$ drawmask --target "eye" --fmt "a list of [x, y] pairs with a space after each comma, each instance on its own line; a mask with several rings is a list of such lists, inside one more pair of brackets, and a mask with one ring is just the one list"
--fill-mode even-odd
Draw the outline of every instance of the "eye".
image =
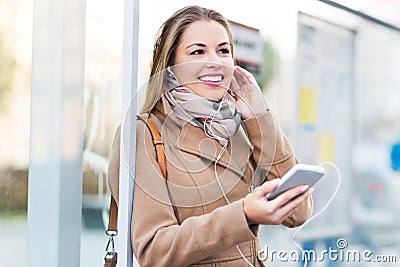
[[223, 48], [219, 50], [218, 53], [223, 54], [230, 54], [230, 49], [227, 48]]
[[200, 55], [205, 53], [205, 51], [201, 49], [197, 49], [199, 50], [196, 50], [190, 53], [190, 55]]

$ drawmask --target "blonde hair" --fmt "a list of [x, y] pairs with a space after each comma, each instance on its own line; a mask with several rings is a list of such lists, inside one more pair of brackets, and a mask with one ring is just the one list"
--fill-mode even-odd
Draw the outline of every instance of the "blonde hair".
[[154, 46], [151, 67], [150, 77], [147, 88], [145, 100], [140, 112], [142, 113], [151, 112], [158, 101], [160, 101], [162, 94], [166, 85], [165, 69], [169, 66], [174, 65], [175, 53], [176, 49], [180, 43], [181, 37], [184, 32], [191, 23], [202, 20], [212, 20], [221, 24], [227, 31], [233, 58], [233, 38], [229, 23], [222, 15], [214, 10], [200, 7], [198, 6], [188, 6], [177, 11], [168, 19], [164, 23], [160, 28], [158, 32]]

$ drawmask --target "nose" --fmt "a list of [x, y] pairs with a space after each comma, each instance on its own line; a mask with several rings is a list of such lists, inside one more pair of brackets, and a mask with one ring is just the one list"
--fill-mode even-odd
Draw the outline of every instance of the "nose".
[[221, 67], [223, 64], [222, 58], [218, 57], [220, 56], [215, 52], [212, 52], [208, 54], [207, 58], [206, 67], [212, 68]]

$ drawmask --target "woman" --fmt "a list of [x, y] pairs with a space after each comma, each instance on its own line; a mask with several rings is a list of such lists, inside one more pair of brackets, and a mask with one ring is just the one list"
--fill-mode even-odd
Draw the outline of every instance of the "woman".
[[[156, 126], [162, 137], [167, 161], [167, 183], [164, 179], [159, 168], [151, 135], [143, 121], [137, 120], [137, 142], [136, 171], [131, 232], [133, 252], [141, 266], [267, 266], [256, 257], [259, 247], [257, 232], [259, 224], [283, 224], [289, 227], [299, 226], [310, 216], [312, 208], [311, 191], [300, 186], [288, 191], [271, 201], [266, 201], [266, 195], [276, 187], [280, 177], [298, 162], [289, 143], [265, 102], [254, 77], [247, 71], [234, 65], [232, 35], [227, 20], [220, 14], [212, 10], [195, 6], [189, 6], [177, 11], [163, 24], [155, 44], [151, 69], [151, 78], [148, 84], [146, 99], [142, 110]], [[109, 168], [109, 180], [113, 195], [118, 201], [119, 132], [117, 132]]]

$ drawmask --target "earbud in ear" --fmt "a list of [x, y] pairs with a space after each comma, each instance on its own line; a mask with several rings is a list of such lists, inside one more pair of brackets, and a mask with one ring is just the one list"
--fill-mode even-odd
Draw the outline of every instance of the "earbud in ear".
[[176, 76], [172, 70], [170, 66], [168, 66], [167, 69], [168, 75], [167, 73], [168, 77], [169, 78], [177, 80]]

